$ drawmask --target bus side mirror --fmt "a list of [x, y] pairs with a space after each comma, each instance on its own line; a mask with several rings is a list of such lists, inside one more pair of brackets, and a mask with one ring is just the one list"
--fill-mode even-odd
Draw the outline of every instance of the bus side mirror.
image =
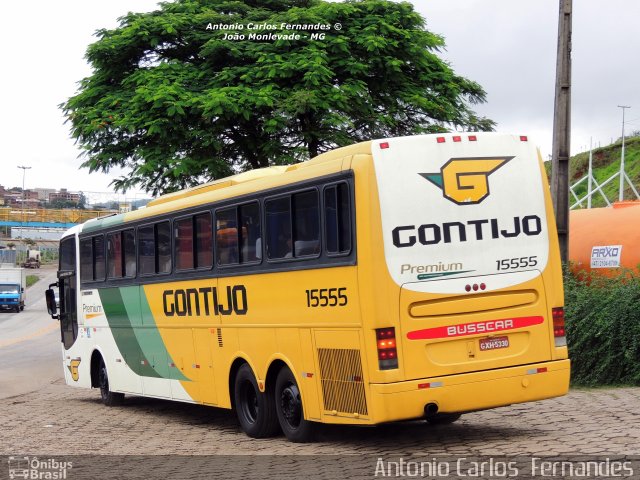
[[45, 295], [47, 310], [51, 317], [55, 319], [59, 319], [59, 316], [57, 314], [57, 309], [55, 295], [54, 289], [50, 288], [45, 291]]

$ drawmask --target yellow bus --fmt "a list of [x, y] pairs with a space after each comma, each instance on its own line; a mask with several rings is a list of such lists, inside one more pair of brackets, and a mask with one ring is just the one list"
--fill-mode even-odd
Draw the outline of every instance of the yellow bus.
[[140, 210], [89, 221], [68, 231], [60, 243], [60, 313], [56, 312], [52, 289], [47, 294], [50, 313], [60, 319], [64, 373], [68, 385], [99, 388], [105, 405], [120, 404], [125, 393], [235, 409], [242, 430], [252, 437], [267, 437], [282, 431], [291, 441], [309, 441], [317, 423], [368, 425], [415, 418], [441, 424], [457, 420], [463, 413], [564, 395], [568, 389], [570, 368], [565, 336], [561, 264], [547, 180], [539, 153], [526, 136], [489, 133], [458, 133], [382, 139], [337, 149], [300, 164], [254, 170], [157, 198]]

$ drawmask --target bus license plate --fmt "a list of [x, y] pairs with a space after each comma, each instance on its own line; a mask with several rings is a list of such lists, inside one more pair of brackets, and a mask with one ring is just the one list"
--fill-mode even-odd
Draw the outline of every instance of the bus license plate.
[[504, 348], [509, 348], [509, 340], [507, 336], [502, 337], [498, 337], [486, 338], [480, 340], [480, 350], [483, 351]]

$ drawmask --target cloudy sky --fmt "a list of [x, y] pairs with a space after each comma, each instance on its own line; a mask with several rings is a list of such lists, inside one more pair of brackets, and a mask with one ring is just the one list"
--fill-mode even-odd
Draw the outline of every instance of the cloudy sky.
[[[36, 0], [30, 2], [11, 2], [3, 5], [3, 27], [0, 31], [3, 62], [0, 93], [0, 153], [1, 163], [0, 184], [9, 187], [22, 185], [22, 172], [17, 165], [31, 166], [26, 175], [26, 188], [47, 187], [108, 193], [111, 176], [79, 170], [78, 149], [71, 139], [58, 105], [75, 93], [77, 81], [91, 73], [83, 55], [95, 29], [115, 27], [117, 18], [128, 11], [151, 11], [157, 6], [154, 0], [67, 0], [60, 2]], [[498, 131], [530, 134], [538, 144], [545, 159], [551, 152], [558, 9], [558, 0], [414, 0], [415, 8], [426, 18], [428, 29], [445, 37], [448, 46], [442, 54], [456, 72], [480, 83], [487, 92], [487, 103], [476, 108], [478, 112], [498, 122]], [[574, 0], [573, 35], [572, 153], [587, 150], [591, 136], [595, 145], [606, 145], [621, 135], [621, 105], [633, 106], [627, 113], [627, 131], [640, 130], [640, 65], [637, 60], [640, 44], [637, 28], [640, 17], [640, 2], [625, 0]]]

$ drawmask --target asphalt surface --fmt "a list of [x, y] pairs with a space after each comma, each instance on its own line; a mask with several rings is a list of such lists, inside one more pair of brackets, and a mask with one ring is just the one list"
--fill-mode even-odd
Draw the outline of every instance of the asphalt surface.
[[0, 311], [0, 399], [6, 398], [34, 391], [63, 377], [62, 362], [58, 322], [47, 314], [44, 293], [50, 283], [56, 282], [56, 266], [47, 266], [40, 269], [27, 270], [27, 275], [38, 275], [41, 279], [26, 290], [26, 298], [25, 309], [20, 313]]

